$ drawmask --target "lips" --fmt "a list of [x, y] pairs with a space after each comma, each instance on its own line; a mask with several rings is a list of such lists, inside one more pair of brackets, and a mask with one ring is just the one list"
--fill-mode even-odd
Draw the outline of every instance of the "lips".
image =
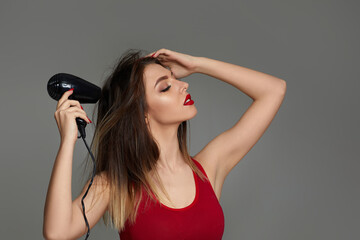
[[[189, 94], [188, 93], [185, 99], [184, 104], [185, 105], [191, 105], [195, 102], [192, 100], [191, 99], [191, 95]], [[188, 98], [190, 101], [187, 102]]]

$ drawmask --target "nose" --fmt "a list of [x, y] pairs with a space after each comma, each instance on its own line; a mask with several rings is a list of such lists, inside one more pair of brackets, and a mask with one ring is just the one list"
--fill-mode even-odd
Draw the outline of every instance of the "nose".
[[189, 84], [186, 82], [182, 82], [184, 83], [183, 88], [185, 92], [188, 88]]

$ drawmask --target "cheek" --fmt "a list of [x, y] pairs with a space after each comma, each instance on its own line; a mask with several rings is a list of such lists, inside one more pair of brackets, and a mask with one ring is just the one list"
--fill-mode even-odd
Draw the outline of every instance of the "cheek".
[[176, 106], [176, 104], [173, 98], [165, 96], [164, 97], [153, 99], [152, 104], [154, 112], [155, 111], [159, 114], [168, 111], [173, 110], [171, 109], [175, 110]]
[[165, 97], [165, 96], [160, 98], [154, 99], [153, 98], [150, 104], [149, 102], [149, 110], [153, 116], [155, 118], [159, 120], [160, 121], [164, 121], [169, 120], [175, 117], [180, 114], [179, 110], [179, 103], [174, 100], [176, 99], [169, 97]]

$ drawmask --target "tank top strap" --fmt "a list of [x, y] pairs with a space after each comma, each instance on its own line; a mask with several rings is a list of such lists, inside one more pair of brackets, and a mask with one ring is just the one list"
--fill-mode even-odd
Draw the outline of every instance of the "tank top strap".
[[208, 177], [204, 169], [200, 163], [195, 159], [192, 157], [191, 158], [193, 161], [197, 166], [200, 170], [206, 177], [208, 180]]

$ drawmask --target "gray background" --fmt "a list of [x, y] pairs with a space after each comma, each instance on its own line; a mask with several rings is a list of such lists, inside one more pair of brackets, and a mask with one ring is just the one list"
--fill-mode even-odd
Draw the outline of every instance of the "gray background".
[[[46, 85], [49, 78], [57, 72], [72, 73], [100, 86], [117, 58], [128, 48], [142, 49], [150, 52], [164, 48], [196, 56], [203, 56], [243, 66], [279, 77], [287, 81], [287, 92], [283, 104], [267, 131], [253, 148], [229, 174], [224, 184], [221, 201], [225, 216], [225, 230], [223, 239], [293, 239], [359, 239], [360, 210], [359, 177], [359, 65], [359, 4], [355, 1], [291, 1], [287, 0], [205, 1], [20, 1], [2, 0], [0, 4], [0, 43], [1, 165], [0, 169], [1, 203], [0, 227], [1, 239], [42, 239], [43, 210], [49, 179], [60, 141], [54, 115], [57, 103], [48, 96]], [[232, 86], [206, 75], [195, 74], [183, 79], [190, 84], [189, 91], [196, 103], [198, 114], [190, 122], [190, 152], [192, 156], [199, 152], [212, 138], [234, 125], [251, 103], [252, 99]], [[74, 199], [82, 186], [82, 168], [87, 150], [82, 141], [78, 140], [74, 154], [72, 191]], [[91, 232], [90, 239], [120, 239], [117, 232], [105, 227], [101, 219]], [[94, 106], [84, 104], [84, 109], [91, 117]], [[87, 130], [89, 144], [94, 127], [89, 125]]]

